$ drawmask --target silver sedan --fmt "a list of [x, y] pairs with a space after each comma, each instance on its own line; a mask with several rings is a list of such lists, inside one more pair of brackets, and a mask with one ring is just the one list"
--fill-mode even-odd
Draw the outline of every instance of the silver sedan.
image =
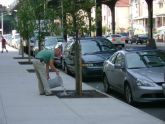
[[136, 102], [148, 102], [161, 100], [165, 100], [165, 94], [163, 94], [163, 89], [165, 90], [164, 85], [165, 87], [165, 53], [162, 51], [155, 49], [150, 49], [144, 48], [146, 49], [130, 49], [122, 50], [118, 51], [105, 61], [103, 69], [104, 73], [104, 81], [103, 79], [105, 91], [106, 90], [107, 91], [111, 88], [119, 92], [124, 95], [125, 95], [126, 101], [130, 104], [132, 104]]

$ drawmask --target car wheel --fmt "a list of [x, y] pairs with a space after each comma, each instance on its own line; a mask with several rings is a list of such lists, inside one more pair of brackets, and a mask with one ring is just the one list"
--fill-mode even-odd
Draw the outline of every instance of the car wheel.
[[103, 80], [104, 92], [108, 93], [110, 89], [110, 86], [106, 75], [104, 75]]
[[125, 98], [127, 103], [129, 104], [133, 104], [134, 103], [132, 95], [132, 93], [130, 85], [126, 84], [125, 87]]

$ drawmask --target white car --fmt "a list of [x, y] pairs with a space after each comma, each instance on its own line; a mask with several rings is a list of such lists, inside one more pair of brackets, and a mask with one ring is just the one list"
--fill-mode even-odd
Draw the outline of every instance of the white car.
[[119, 45], [123, 47], [125, 47], [125, 39], [122, 35], [118, 34], [110, 34], [112, 35], [108, 35], [106, 38], [109, 40], [115, 45], [119, 46]]
[[13, 46], [15, 48], [19, 49], [20, 45], [20, 34], [18, 33], [12, 36], [11, 46]]

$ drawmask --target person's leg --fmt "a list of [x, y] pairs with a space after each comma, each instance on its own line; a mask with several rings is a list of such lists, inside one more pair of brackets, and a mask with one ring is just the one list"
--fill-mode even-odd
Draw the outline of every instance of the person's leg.
[[3, 53], [3, 49], [4, 49], [2, 45], [2, 49], [1, 53]]
[[44, 94], [45, 94], [44, 89], [44, 87], [42, 83], [41, 78], [39, 74], [38, 70], [36, 66], [38, 63], [38, 62], [34, 60], [33, 63], [34, 69], [38, 80], [38, 84], [39, 92], [41, 95]]
[[44, 64], [43, 64], [37, 60], [36, 59], [37, 62], [36, 67], [37, 72], [38, 71], [40, 82], [43, 86], [44, 87], [45, 95], [51, 95], [51, 91], [48, 84], [46, 74], [46, 70], [44, 66]]
[[50, 89], [49, 85], [47, 81], [46, 70], [43, 64], [41, 63], [40, 63], [37, 65], [39, 70], [39, 74], [41, 78], [41, 81], [44, 87], [45, 93], [45, 95], [51, 95], [52, 93]]
[[6, 52], [8, 52], [7, 47], [6, 49], [6, 45], [5, 48]]

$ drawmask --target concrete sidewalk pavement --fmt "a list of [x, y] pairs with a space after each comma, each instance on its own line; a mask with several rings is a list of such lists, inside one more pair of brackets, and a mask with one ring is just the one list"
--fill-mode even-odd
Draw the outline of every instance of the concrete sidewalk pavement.
[[[3, 52], [5, 53], [0, 53], [0, 124], [110, 124], [108, 123], [115, 124], [165, 124], [165, 122], [158, 119], [131, 106], [114, 98], [110, 96], [106, 98], [59, 98], [56, 96], [40, 96], [38, 90], [36, 77], [34, 73], [30, 73], [25, 69], [33, 69], [32, 65], [22, 65], [18, 64], [18, 61], [24, 61], [26, 60], [13, 59], [13, 57], [19, 57], [18, 52], [15, 48], [8, 47], [9, 53]], [[64, 81], [64, 85], [67, 90], [75, 90], [75, 80], [71, 77], [60, 71], [60, 73]], [[88, 90], [93, 88], [83, 83], [83, 90]], [[60, 90], [60, 87], [53, 89], [54, 90]], [[50, 74], [53, 76], [53, 73]]]

